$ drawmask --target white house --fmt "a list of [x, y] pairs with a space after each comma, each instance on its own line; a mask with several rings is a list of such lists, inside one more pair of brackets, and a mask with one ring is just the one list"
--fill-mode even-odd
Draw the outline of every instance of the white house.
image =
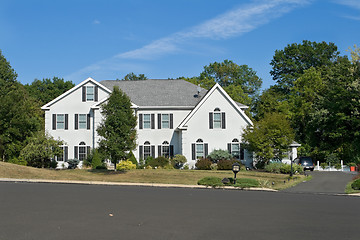
[[85, 159], [91, 148], [96, 148], [100, 139], [96, 130], [102, 120], [100, 105], [106, 101], [114, 86], [117, 86], [130, 97], [134, 111], [138, 118], [137, 133], [137, 147], [134, 153], [138, 160], [145, 159], [149, 156], [173, 156], [177, 154], [182, 154], [187, 158], [189, 167], [194, 167], [197, 158], [206, 156], [215, 149], [222, 149], [227, 150], [240, 160], [248, 165], [252, 164], [252, 156], [242, 146], [242, 136], [244, 128], [253, 124], [243, 111], [248, 107], [232, 100], [220, 85], [216, 84], [209, 91], [183, 80], [153, 80], [129, 81], [109, 80], [98, 82], [91, 78], [89, 78], [79, 84], [53, 100], [42, 107], [45, 112], [45, 128], [50, 135], [65, 142], [63, 148], [64, 154], [57, 161], [66, 161], [70, 159]]

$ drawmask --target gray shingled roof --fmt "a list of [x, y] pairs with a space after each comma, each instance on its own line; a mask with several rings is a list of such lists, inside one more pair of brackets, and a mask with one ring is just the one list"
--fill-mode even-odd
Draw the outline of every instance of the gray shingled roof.
[[196, 97], [197, 93], [197, 86], [184, 80], [162, 80], [150, 79], [148, 80], [131, 81], [113, 80], [106, 80], [99, 82], [103, 85], [109, 89], [112, 90], [114, 86], [117, 86], [128, 95], [133, 103], [139, 106], [195, 106], [208, 91], [202, 88], [198, 97]]

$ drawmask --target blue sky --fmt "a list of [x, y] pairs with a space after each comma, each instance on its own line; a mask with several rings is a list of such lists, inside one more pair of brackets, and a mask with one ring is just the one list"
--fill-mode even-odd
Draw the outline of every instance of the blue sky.
[[128, 73], [144, 74], [149, 78], [170, 78], [199, 76], [204, 66], [215, 61], [220, 62], [226, 59], [232, 60], [239, 65], [245, 64], [254, 69], [263, 80], [263, 90], [274, 84], [269, 72], [271, 68], [270, 63], [275, 51], [282, 49], [288, 44], [299, 43], [303, 40], [332, 42], [337, 45], [342, 55], [348, 55], [347, 49], [355, 44], [360, 45], [360, 0], [206, 0], [180, 0], [176, 1], [162, 0], [51, 0], [0, 0], [0, 50], [18, 74], [18, 80], [24, 84], [31, 83], [34, 79], [51, 78], [55, 76], [78, 83], [89, 77], [99, 80], [122, 78]]

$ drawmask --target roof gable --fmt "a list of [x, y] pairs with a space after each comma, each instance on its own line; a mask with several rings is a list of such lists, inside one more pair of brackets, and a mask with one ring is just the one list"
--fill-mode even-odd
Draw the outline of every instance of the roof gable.
[[252, 121], [250, 119], [240, 107], [226, 92], [217, 82], [207, 93], [195, 107], [180, 124], [178, 128], [181, 129], [185, 129], [187, 128], [187, 124], [196, 113], [202, 106], [211, 96], [216, 90], [220, 91], [220, 92], [226, 99], [231, 105], [239, 114], [246, 122], [248, 124], [251, 126], [253, 125]]
[[[42, 110], [46, 110], [48, 109], [54, 104], [72, 93], [83, 86], [84, 85], [90, 82], [96, 85], [104, 90], [104, 91], [109, 93], [110, 95], [111, 91], [109, 89], [93, 79], [89, 77], [90, 78], [88, 78], [79, 84], [75, 86], [59, 96], [54, 99], [48, 103], [47, 103], [41, 107]], [[100, 101], [102, 101], [101, 99]]]

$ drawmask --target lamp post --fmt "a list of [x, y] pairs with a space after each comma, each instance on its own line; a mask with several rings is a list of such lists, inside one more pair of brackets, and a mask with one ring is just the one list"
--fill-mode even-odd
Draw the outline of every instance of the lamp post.
[[291, 166], [290, 177], [294, 176], [293, 175], [293, 153], [291, 153], [290, 160], [291, 162]]
[[232, 165], [232, 170], [234, 173], [234, 186], [236, 183], [236, 175], [240, 170], [240, 164], [236, 162]]

